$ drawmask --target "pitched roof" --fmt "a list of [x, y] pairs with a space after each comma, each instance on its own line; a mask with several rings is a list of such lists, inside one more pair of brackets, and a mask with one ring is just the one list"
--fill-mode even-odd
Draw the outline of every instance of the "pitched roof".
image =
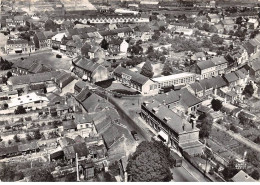
[[201, 86], [199, 82], [195, 82], [191, 84], [189, 84], [190, 86], [193, 90], [193, 91], [198, 92], [203, 91], [203, 87]]
[[27, 84], [34, 83], [44, 82], [53, 80], [53, 78], [62, 72], [58, 71], [53, 71], [51, 72], [47, 72], [34, 74], [18, 76], [13, 76], [8, 79], [8, 84], [13, 85]]
[[130, 76], [131, 76], [131, 81], [132, 81], [139, 84], [144, 85], [149, 79], [149, 78], [143, 75], [142, 75], [139, 73], [134, 72], [128, 69], [124, 68], [120, 66], [119, 66], [114, 70], [114, 74], [121, 77], [123, 75], [121, 74], [126, 74]]
[[30, 150], [34, 150], [40, 147], [38, 146], [37, 141], [36, 143], [35, 141], [30, 143], [19, 145], [18, 146], [18, 150], [22, 152], [29, 151]]
[[99, 64], [87, 59], [83, 58], [77, 58], [73, 63], [78, 67], [82, 68], [83, 69], [92, 73], [100, 66], [103, 66]]
[[202, 61], [197, 63], [197, 66], [202, 70], [210, 68], [215, 66], [215, 64], [210, 60], [205, 60], [207, 61]]
[[12, 40], [8, 39], [6, 43], [7, 45], [12, 44], [12, 45], [17, 44], [28, 44], [28, 41], [23, 39], [18, 39]]
[[63, 121], [62, 123], [64, 130], [72, 129], [76, 129], [77, 128], [75, 122], [73, 120], [69, 120], [67, 121]]
[[256, 60], [252, 62], [251, 65], [252, 69], [255, 71], [259, 71], [260, 69], [260, 60]]
[[227, 81], [229, 83], [235, 82], [235, 81], [239, 80], [239, 79], [235, 72], [230, 72], [232, 73], [225, 74], [224, 77]]
[[235, 182], [258, 182], [255, 180], [250, 176], [242, 170], [240, 170], [233, 178], [232, 176], [232, 181]]
[[146, 24], [144, 25], [139, 25], [134, 28], [135, 31], [142, 32], [142, 33], [145, 32], [149, 32], [150, 31], [150, 27]]
[[22, 60], [14, 63], [12, 67], [13, 68], [21, 68], [26, 70], [30, 73], [37, 73], [48, 72], [52, 71], [52, 70], [51, 66], [46, 65], [37, 61], [35, 61], [30, 58], [27, 59], [23, 60]]
[[222, 56], [218, 57], [214, 57], [210, 60], [216, 65], [220, 65], [225, 63], [229, 63], [228, 62], [224, 57], [225, 56]]
[[221, 21], [223, 23], [221, 24], [227, 25], [231, 25], [236, 23], [231, 19], [225, 19]]
[[180, 103], [189, 107], [197, 104], [201, 102], [201, 100], [199, 99], [191, 93], [189, 92], [187, 88], [184, 88], [177, 91], [171, 91], [167, 93], [163, 94], [156, 95], [154, 98], [155, 99], [161, 103], [170, 104], [175, 102], [180, 101]]
[[102, 133], [102, 136], [104, 140], [106, 147], [109, 148], [123, 136], [124, 135], [120, 132], [119, 131], [117, 127], [120, 127], [116, 125], [113, 125], [109, 127], [106, 131]]
[[89, 153], [89, 152], [85, 143], [75, 143], [75, 144], [68, 146], [67, 146], [63, 149], [65, 157], [68, 159], [74, 159], [76, 156], [76, 152], [78, 156], [79, 157], [83, 157], [83, 156], [87, 157]]
[[[152, 103], [148, 103], [147, 102], [146, 107], [151, 113], [152, 111], [154, 115], [163, 122], [170, 128], [178, 134], [185, 133], [183, 132], [188, 132], [193, 130], [192, 125], [172, 111], [157, 101], [153, 101]], [[196, 128], [194, 128], [194, 130], [199, 130]]]

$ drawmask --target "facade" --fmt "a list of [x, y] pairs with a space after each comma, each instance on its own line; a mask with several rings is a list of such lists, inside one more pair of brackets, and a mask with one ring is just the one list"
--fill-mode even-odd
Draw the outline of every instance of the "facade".
[[182, 152], [186, 152], [192, 156], [199, 154], [201, 154], [204, 146], [199, 140], [199, 129], [195, 127], [195, 123], [190, 123], [183, 119], [175, 113], [168, 109], [167, 107], [156, 101], [150, 102], [143, 102], [141, 106], [141, 117], [158, 132], [159, 137], [167, 144], [172, 147], [173, 147]]
[[[65, 33], [59, 33], [55, 35], [51, 38], [51, 45], [53, 49], [55, 48], [59, 49], [63, 49], [63, 50], [65, 49], [61, 48], [60, 47], [65, 37]], [[65, 47], [66, 49], [66, 44]]]
[[5, 47], [5, 51], [7, 54], [24, 53], [30, 53], [35, 51], [35, 48], [34, 43], [30, 42], [26, 41], [28, 40], [19, 39], [16, 39], [12, 40], [7, 40]]
[[148, 95], [157, 94], [159, 91], [157, 83], [142, 75], [138, 73], [133, 72], [128, 69], [119, 66], [114, 70], [113, 74], [115, 79], [116, 80], [120, 82], [124, 85], [132, 88], [144, 95]]
[[216, 76], [224, 74], [228, 66], [228, 61], [222, 56], [220, 57], [215, 57], [209, 60], [204, 61], [200, 62], [197, 63], [196, 72], [196, 73], [200, 75], [200, 79], [210, 78], [212, 77], [216, 77]]
[[151, 39], [153, 34], [153, 33], [148, 25], [144, 24], [146, 25], [138, 25], [138, 26], [134, 28], [134, 34], [136, 39], [138, 40], [147, 41]]
[[196, 78], [196, 74], [187, 72], [185, 72], [183, 73], [175, 74], [167, 76], [165, 76], [154, 78], [152, 80], [158, 83], [158, 88], [162, 88], [174, 86], [179, 86], [194, 83]]
[[51, 38], [57, 33], [55, 32], [49, 31], [45, 31], [43, 32], [36, 32], [33, 39], [34, 39], [34, 41], [36, 49], [38, 49], [51, 48], [52, 42]]
[[87, 59], [78, 57], [75, 61], [74, 59], [72, 62], [73, 66], [74, 67], [73, 72], [78, 76], [84, 80], [86, 80], [93, 83], [106, 80], [109, 78], [109, 72], [106, 67], [105, 67], [102, 65]]
[[26, 24], [26, 22], [23, 16], [14, 16], [10, 18], [7, 18], [6, 21], [6, 27], [11, 28], [9, 27], [14, 27], [25, 26]]
[[112, 23], [123, 23], [132, 22], [141, 23], [145, 23], [149, 22], [149, 18], [144, 17], [137, 15], [139, 16], [131, 15], [116, 15], [98, 16], [88, 16], [72, 15], [67, 15], [62, 16], [58, 16], [53, 18], [53, 21], [58, 24], [62, 24], [64, 21], [68, 21], [72, 22], [79, 21], [83, 23], [83, 24], [87, 24], [88, 22], [97, 24]]

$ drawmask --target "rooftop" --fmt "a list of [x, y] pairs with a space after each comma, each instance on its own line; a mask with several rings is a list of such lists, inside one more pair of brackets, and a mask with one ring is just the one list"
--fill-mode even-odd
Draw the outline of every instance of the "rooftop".
[[158, 82], [162, 82], [166, 81], [171, 80], [182, 78], [191, 77], [196, 75], [194, 73], [184, 72], [183, 73], [175, 74], [167, 76], [165, 76], [154, 78], [151, 80]]

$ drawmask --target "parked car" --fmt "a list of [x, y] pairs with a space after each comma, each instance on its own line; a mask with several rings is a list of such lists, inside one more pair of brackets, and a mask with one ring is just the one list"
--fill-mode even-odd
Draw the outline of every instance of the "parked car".
[[139, 140], [139, 138], [136, 131], [131, 131], [131, 133], [134, 139], [137, 141]]
[[62, 57], [59, 53], [58, 55], [57, 53], [56, 58], [62, 58]]

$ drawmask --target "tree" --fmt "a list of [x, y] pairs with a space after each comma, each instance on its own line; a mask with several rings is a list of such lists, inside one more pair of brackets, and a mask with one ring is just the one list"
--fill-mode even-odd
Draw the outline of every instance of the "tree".
[[222, 173], [225, 179], [227, 180], [231, 178], [236, 174], [238, 173], [238, 170], [236, 168], [236, 161], [235, 159], [231, 159], [228, 164], [227, 167], [225, 167]]
[[25, 114], [26, 112], [25, 108], [22, 106], [18, 106], [17, 109], [15, 109], [14, 113], [17, 114]]
[[207, 38], [202, 41], [202, 45], [200, 46], [207, 48], [212, 48], [213, 44], [212, 44], [211, 40], [210, 40]]
[[132, 180], [135, 182], [167, 182], [171, 180], [172, 179], [172, 175], [170, 171], [170, 167], [172, 167], [173, 161], [173, 159], [170, 154], [170, 149], [163, 144], [162, 142], [156, 141], [152, 142], [144, 141], [138, 145], [136, 150], [133, 154], [133, 155], [129, 157], [128, 162], [127, 169], [128, 173], [132, 175]]
[[221, 101], [217, 99], [213, 99], [211, 102], [212, 107], [214, 111], [219, 111], [222, 107], [222, 102]]
[[200, 126], [199, 136], [201, 139], [208, 138], [210, 134], [212, 127], [212, 123], [207, 117], [203, 119]]
[[15, 170], [15, 168], [8, 163], [3, 163], [5, 162], [1, 163], [0, 164], [0, 177], [1, 181], [6, 182], [12, 182], [20, 180], [24, 178], [24, 176], [22, 172]]
[[152, 78], [154, 74], [152, 65], [151, 64], [148, 60], [147, 62], [145, 62], [141, 70], [140, 74], [141, 74], [149, 78]]
[[56, 31], [57, 29], [57, 25], [54, 23], [55, 22], [50, 19], [48, 19], [45, 23], [44, 27], [45, 25], [45, 31], [51, 31], [49, 30]]
[[230, 126], [230, 130], [236, 133], [238, 133], [238, 131], [235, 125], [231, 124]]
[[218, 44], [223, 44], [223, 40], [224, 42], [223, 38], [222, 38], [217, 34], [215, 34], [210, 37], [212, 38], [210, 38], [213, 43]]
[[170, 62], [166, 62], [164, 65], [162, 74], [166, 76], [169, 75], [171, 75], [173, 71], [172, 66]]
[[34, 132], [33, 136], [34, 134], [34, 139], [38, 140], [41, 139], [42, 136], [39, 130], [34, 131]]
[[153, 35], [152, 38], [154, 40], [158, 40], [160, 37], [160, 32], [156, 30]]
[[20, 142], [20, 139], [18, 135], [17, 134], [15, 135], [14, 136], [13, 138], [15, 142]]
[[254, 170], [250, 175], [253, 179], [258, 180], [259, 180], [260, 176], [258, 171], [256, 170]]
[[252, 97], [253, 93], [254, 95], [254, 89], [252, 84], [251, 83], [247, 85], [246, 85], [242, 93], [244, 95], [249, 98]]
[[109, 46], [109, 44], [106, 39], [103, 39], [100, 44], [101, 48], [104, 48], [102, 49], [107, 50]]
[[210, 31], [210, 25], [208, 23], [204, 23], [202, 29], [208, 32]]
[[40, 169], [34, 170], [31, 176], [31, 181], [34, 182], [54, 182], [55, 180], [52, 175], [50, 171], [47, 169], [42, 168]]
[[234, 35], [234, 31], [232, 30], [230, 30], [229, 33], [229, 35], [233, 36]]
[[243, 18], [240, 16], [241, 17], [237, 17], [236, 20], [236, 24], [241, 25], [242, 23]]
[[147, 49], [146, 54], [153, 53], [154, 53], [154, 49], [152, 45], [150, 45]]
[[6, 75], [8, 79], [9, 78], [12, 76], [12, 72], [10, 71], [8, 71]]
[[26, 137], [27, 141], [31, 141], [33, 139], [31, 135], [28, 133], [27, 132]]
[[4, 140], [2, 139], [0, 135], [0, 142]]

